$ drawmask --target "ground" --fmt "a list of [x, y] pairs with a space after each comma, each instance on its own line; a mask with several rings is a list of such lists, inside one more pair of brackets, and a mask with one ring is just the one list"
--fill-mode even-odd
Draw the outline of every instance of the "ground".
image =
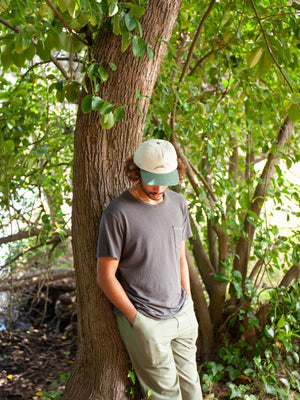
[[32, 327], [28, 327], [25, 329], [20, 329], [9, 333], [5, 331], [0, 332], [0, 400], [21, 400], [42, 399], [46, 392], [52, 391], [53, 383], [56, 380], [55, 391], [64, 389], [64, 378], [71, 370], [76, 350], [76, 343], [73, 339], [56, 332], [53, 328], [50, 329], [46, 327], [36, 329]]
[[[11, 331], [1, 329], [7, 325], [7, 321], [1, 317], [6, 316], [7, 312], [0, 308], [0, 400], [58, 400], [63, 391], [74, 361], [77, 343], [76, 330], [76, 308], [74, 304], [73, 286], [64, 282], [64, 285], [58, 284], [52, 287], [48, 294], [49, 307], [46, 316], [46, 320], [41, 323], [40, 314], [44, 307], [45, 301], [38, 302], [28, 311], [28, 300], [23, 304], [12, 326]], [[204, 400], [223, 400], [231, 398], [231, 395], [225, 375], [223, 380], [214, 384], [210, 393], [205, 393]], [[263, 400], [270, 400], [270, 396], [261, 397], [261, 387], [252, 383], [251, 388], [256, 399]], [[245, 378], [250, 379], [242, 376], [234, 383], [244, 385], [249, 383]], [[285, 369], [278, 371], [278, 378], [285, 378]], [[300, 398], [300, 392], [298, 397], [289, 397], [289, 400]], [[32, 306], [32, 297], [29, 302]], [[70, 291], [65, 293], [66, 288]]]
[[[71, 370], [76, 352], [76, 340], [59, 333], [52, 327], [44, 327], [37, 329], [32, 326], [28, 327], [9, 332], [5, 331], [0, 332], [0, 400], [34, 400], [55, 399], [55, 394], [50, 395], [51, 391], [58, 393], [64, 390], [64, 382]], [[228, 398], [228, 388], [219, 384], [214, 386], [214, 393], [217, 397], [213, 395], [205, 397], [206, 400]]]

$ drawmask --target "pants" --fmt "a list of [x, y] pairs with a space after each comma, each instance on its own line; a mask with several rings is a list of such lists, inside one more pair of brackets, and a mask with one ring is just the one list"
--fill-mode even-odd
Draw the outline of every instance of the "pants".
[[128, 352], [139, 381], [144, 397], [151, 390], [150, 400], [202, 400], [202, 395], [196, 361], [196, 342], [198, 331], [198, 324], [194, 313], [192, 300], [187, 296], [183, 309], [174, 317], [164, 320], [154, 320], [138, 312], [132, 326], [124, 315], [117, 316], [117, 321], [120, 333]]

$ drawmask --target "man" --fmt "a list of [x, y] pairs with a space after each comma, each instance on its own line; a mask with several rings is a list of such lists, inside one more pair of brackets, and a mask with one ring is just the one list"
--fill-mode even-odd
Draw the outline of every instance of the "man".
[[183, 164], [177, 161], [176, 150], [168, 141], [154, 139], [142, 143], [126, 166], [127, 177], [136, 184], [113, 201], [104, 212], [100, 224], [97, 255], [98, 259], [97, 274], [99, 285], [113, 305], [122, 339], [124, 341], [144, 395], [151, 393], [151, 400], [201, 400], [202, 397], [195, 356], [198, 327], [193, 308], [191, 297], [188, 268], [185, 255], [185, 240], [192, 235], [188, 216], [187, 205], [182, 196], [167, 188], [178, 184], [184, 173]]

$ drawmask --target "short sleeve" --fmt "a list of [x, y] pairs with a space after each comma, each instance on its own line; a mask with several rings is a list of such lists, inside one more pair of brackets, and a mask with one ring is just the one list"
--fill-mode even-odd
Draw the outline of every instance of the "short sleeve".
[[188, 212], [188, 208], [186, 202], [185, 203], [185, 213], [184, 217], [183, 234], [183, 240], [185, 240], [192, 237], [193, 236], [190, 224], [189, 216]]
[[97, 257], [113, 257], [120, 260], [122, 252], [123, 242], [123, 231], [120, 224], [118, 220], [108, 212], [105, 212], [102, 216], [99, 229], [97, 249]]

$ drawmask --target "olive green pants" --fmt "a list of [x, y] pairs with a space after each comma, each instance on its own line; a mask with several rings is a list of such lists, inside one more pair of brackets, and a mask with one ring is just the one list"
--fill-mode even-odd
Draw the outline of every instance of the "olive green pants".
[[196, 348], [195, 344], [198, 332], [198, 324], [194, 313], [192, 300], [187, 296], [183, 309], [175, 316], [165, 320], [155, 320], [145, 316], [138, 312], [135, 319], [133, 327], [129, 322], [125, 316], [117, 316], [117, 321], [120, 333], [127, 349], [132, 363], [145, 397], [150, 389], [152, 392], [150, 400], [202, 400], [202, 395], [196, 361]]

